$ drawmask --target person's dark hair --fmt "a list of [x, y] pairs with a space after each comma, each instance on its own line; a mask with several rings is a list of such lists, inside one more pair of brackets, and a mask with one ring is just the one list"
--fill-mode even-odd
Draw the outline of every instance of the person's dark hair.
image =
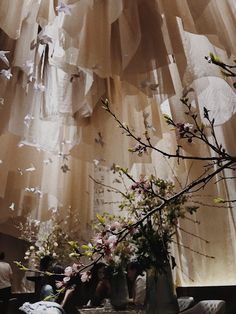
[[40, 263], [40, 271], [47, 271], [51, 265], [53, 261], [53, 257], [50, 255], [45, 255], [45, 256], [41, 258]]
[[101, 262], [99, 262], [95, 264], [91, 270], [91, 279], [93, 280], [97, 280], [98, 278], [98, 270], [103, 267], [106, 268], [106, 264]]
[[4, 260], [5, 256], [5, 253], [4, 252], [0, 252], [0, 260]]
[[56, 263], [54, 264], [53, 264], [51, 269], [53, 273], [58, 274], [63, 274], [64, 272], [64, 267], [61, 265]]
[[132, 261], [134, 262], [130, 262], [127, 266], [127, 269], [134, 270], [134, 268], [137, 272], [137, 275], [143, 275], [143, 268], [139, 262], [136, 261]]

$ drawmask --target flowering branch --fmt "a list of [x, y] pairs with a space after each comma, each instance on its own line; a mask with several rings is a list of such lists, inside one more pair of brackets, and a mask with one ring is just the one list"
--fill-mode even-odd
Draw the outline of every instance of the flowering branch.
[[218, 154], [218, 156], [209, 156], [205, 157], [201, 156], [187, 156], [180, 153], [181, 146], [178, 146], [175, 154], [168, 153], [152, 145], [151, 140], [146, 129], [144, 134], [145, 140], [140, 137], [136, 136], [134, 132], [126, 124], [121, 122], [110, 108], [108, 99], [101, 100], [103, 104], [103, 108], [114, 118], [118, 125], [124, 132], [128, 136], [134, 139], [138, 144], [133, 148], [128, 150], [131, 152], [137, 152], [139, 156], [148, 149], [151, 149], [169, 158], [174, 158], [191, 160], [214, 161], [221, 162], [233, 159], [236, 163], [236, 156], [231, 156], [225, 152], [225, 150], [222, 146], [218, 144], [216, 136], [214, 130], [214, 120], [211, 121], [209, 117], [209, 111], [204, 107], [204, 116], [210, 123], [210, 127], [212, 131], [212, 135], [215, 141], [216, 145], [215, 146], [209, 142], [205, 133], [205, 127], [203, 124], [199, 125], [197, 118], [197, 114], [193, 113], [191, 108], [191, 104], [188, 103], [188, 98], [184, 98], [180, 100], [187, 108], [186, 116], [187, 114], [193, 119], [196, 128], [191, 132], [192, 125], [188, 124], [179, 123], [175, 123], [169, 116], [165, 116], [166, 121], [168, 125], [174, 126], [176, 130], [178, 130], [180, 137], [187, 139], [190, 144], [194, 139], [200, 140], [208, 146]]

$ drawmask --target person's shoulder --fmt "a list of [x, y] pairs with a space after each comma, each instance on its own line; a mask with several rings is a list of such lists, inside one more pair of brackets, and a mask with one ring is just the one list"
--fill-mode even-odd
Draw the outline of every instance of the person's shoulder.
[[11, 265], [7, 262], [3, 261], [0, 261], [0, 266], [1, 266], [5, 269], [11, 269]]
[[143, 282], [141, 281], [146, 281], [146, 272], [142, 272], [144, 273], [142, 275], [138, 275], [136, 279], [136, 281]]

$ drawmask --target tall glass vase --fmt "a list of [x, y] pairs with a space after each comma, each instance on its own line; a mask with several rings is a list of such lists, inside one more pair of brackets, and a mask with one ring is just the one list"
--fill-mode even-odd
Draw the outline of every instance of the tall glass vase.
[[147, 270], [147, 281], [146, 304], [146, 314], [175, 314], [179, 313], [179, 309], [178, 305], [177, 298], [174, 292], [173, 280], [170, 265], [166, 265], [161, 275], [155, 268], [151, 268]]
[[122, 268], [118, 268], [116, 271], [114, 271], [111, 277], [111, 303], [113, 307], [117, 310], [124, 310], [126, 307], [128, 303], [128, 291], [127, 282], [124, 270]]

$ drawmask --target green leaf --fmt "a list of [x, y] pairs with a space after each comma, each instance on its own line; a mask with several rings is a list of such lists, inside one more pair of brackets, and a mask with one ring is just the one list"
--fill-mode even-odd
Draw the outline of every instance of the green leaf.
[[94, 254], [90, 251], [85, 251], [84, 254], [85, 256], [90, 257]]
[[106, 220], [105, 219], [104, 217], [99, 214], [96, 214], [96, 216], [99, 222], [103, 225], [105, 225]]
[[204, 123], [201, 123], [200, 128], [202, 131], [205, 127]]
[[88, 245], [82, 245], [81, 248], [85, 250], [91, 250], [91, 247]]
[[215, 55], [211, 52], [210, 51], [209, 55], [212, 61], [213, 62], [218, 63], [222, 63], [222, 62], [219, 57]]
[[76, 250], [77, 248], [78, 250], [78, 243], [75, 241], [68, 241], [68, 243], [71, 247], [71, 248]]
[[27, 271], [30, 269], [26, 267], [20, 262], [16, 261], [15, 261], [14, 262], [19, 269], [23, 271]]
[[214, 203], [223, 203], [226, 201], [222, 198], [219, 197], [214, 199]]
[[71, 253], [70, 252], [69, 257], [80, 257], [80, 254], [79, 254], [75, 252]]
[[65, 291], [65, 287], [60, 288], [62, 289], [58, 289], [56, 290], [58, 294], [63, 293]]
[[51, 299], [51, 301], [55, 299], [55, 296], [53, 295], [49, 295], [47, 296], [42, 300], [45, 301], [50, 301]]

